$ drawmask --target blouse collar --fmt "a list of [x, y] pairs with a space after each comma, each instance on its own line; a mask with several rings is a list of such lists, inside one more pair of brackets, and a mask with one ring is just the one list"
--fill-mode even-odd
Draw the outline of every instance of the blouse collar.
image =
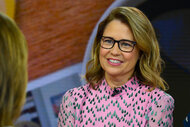
[[100, 87], [99, 88], [103, 90], [108, 94], [112, 96], [119, 95], [126, 93], [127, 91], [134, 90], [140, 85], [140, 83], [136, 76], [133, 77], [123, 85], [114, 89], [111, 88], [107, 83], [105, 79], [103, 80]]

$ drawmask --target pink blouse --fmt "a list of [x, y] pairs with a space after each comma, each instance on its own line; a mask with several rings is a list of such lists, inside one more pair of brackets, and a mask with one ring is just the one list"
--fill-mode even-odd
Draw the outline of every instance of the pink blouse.
[[152, 87], [145, 85], [141, 84], [135, 76], [127, 82], [127, 83], [120, 87], [113, 90], [106, 82], [104, 79], [101, 84], [97, 90], [93, 89], [87, 84], [78, 88], [75, 88], [68, 91], [66, 93], [63, 97], [62, 102], [60, 106], [60, 109], [58, 121], [58, 127], [89, 127], [93, 126], [100, 127], [145, 127], [173, 127], [173, 121], [174, 99], [170, 95], [161, 90], [157, 88], [149, 92], [148, 90]]

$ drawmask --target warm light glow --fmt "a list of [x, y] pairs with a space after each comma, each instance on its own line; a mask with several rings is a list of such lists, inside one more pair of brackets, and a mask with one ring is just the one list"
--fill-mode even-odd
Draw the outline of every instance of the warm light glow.
[[0, 0], [0, 11], [5, 13], [10, 17], [14, 19], [15, 9], [15, 0]]

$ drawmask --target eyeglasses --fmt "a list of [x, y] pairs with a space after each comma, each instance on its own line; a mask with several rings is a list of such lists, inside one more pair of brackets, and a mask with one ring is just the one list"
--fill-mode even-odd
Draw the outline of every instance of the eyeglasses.
[[136, 44], [136, 42], [134, 41], [124, 39], [120, 40], [115, 40], [111, 37], [102, 36], [101, 41], [101, 47], [106, 49], [110, 49], [114, 47], [115, 43], [118, 43], [118, 46], [121, 51], [126, 52], [132, 52], [134, 48], [134, 47]]

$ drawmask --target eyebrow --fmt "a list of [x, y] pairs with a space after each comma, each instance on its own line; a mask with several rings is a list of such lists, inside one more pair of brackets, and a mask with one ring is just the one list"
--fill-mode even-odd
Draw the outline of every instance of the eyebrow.
[[104, 37], [112, 39], [116, 41], [127, 41], [135, 43], [137, 42], [131, 40], [125, 39], [117, 40], [112, 37], [108, 36], [103, 36], [102, 34], [102, 37]]

